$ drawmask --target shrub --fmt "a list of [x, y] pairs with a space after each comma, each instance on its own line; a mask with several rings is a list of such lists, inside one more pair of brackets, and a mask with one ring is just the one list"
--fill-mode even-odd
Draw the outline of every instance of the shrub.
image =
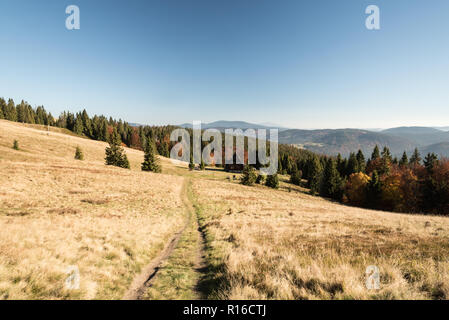
[[279, 179], [277, 174], [273, 174], [275, 175], [268, 175], [266, 180], [265, 185], [271, 188], [278, 189], [279, 187]]
[[290, 182], [294, 184], [299, 186], [301, 183], [302, 175], [302, 171], [300, 170], [297, 170], [293, 171], [290, 177]]
[[260, 173], [257, 177], [256, 182], [258, 184], [264, 184], [265, 180], [265, 176], [261, 174]]
[[247, 185], [250, 186], [255, 184], [257, 178], [256, 171], [254, 168], [246, 164], [243, 170], [243, 175], [241, 179], [241, 183], [244, 185]]
[[19, 150], [19, 144], [17, 140], [14, 140], [13, 145], [13, 149], [15, 150]]
[[84, 156], [82, 151], [80, 147], [78, 146], [77, 145], [75, 153], [75, 157], [73, 157], [77, 160], [84, 160]]

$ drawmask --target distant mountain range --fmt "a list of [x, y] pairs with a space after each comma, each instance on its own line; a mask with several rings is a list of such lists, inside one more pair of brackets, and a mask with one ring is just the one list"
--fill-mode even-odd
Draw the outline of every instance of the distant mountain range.
[[[249, 129], [279, 129], [279, 131], [287, 130], [287, 128], [283, 128], [275, 125], [276, 124], [258, 124], [250, 123], [242, 121], [229, 121], [222, 120], [209, 123], [201, 123], [201, 128], [204, 129], [212, 129], [210, 128], [216, 129], [222, 131], [225, 129], [240, 129], [244, 130]], [[178, 126], [185, 128], [192, 128], [192, 123], [185, 123]]]
[[[279, 128], [279, 142], [285, 144], [289, 144], [322, 154], [333, 155], [340, 153], [344, 156], [348, 156], [350, 152], [355, 152], [361, 149], [364, 153], [369, 157], [376, 144], [380, 147], [388, 146], [394, 155], [399, 156], [405, 151], [411, 153], [417, 146], [423, 155], [432, 152], [444, 157], [449, 157], [449, 132], [445, 131], [448, 127], [435, 128], [433, 127], [399, 127], [379, 131], [375, 131], [360, 129], [330, 129], [308, 130], [281, 128], [274, 126], [259, 124], [255, 124], [242, 121], [217, 121], [215, 122], [202, 124], [202, 129], [214, 128], [222, 131], [227, 128], [238, 128], [245, 130], [249, 128], [256, 129], [262, 129]], [[192, 124], [181, 124], [180, 127], [191, 128]]]

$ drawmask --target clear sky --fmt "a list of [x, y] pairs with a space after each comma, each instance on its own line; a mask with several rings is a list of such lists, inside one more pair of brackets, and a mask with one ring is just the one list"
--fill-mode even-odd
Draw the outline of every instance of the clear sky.
[[[408, 125], [449, 126], [449, 0], [341, 0], [275, 0], [129, 0], [125, 1], [75, 0], [1, 0], [0, 5], [0, 96], [26, 100], [34, 106], [43, 105], [55, 115], [64, 110], [76, 111], [86, 108], [90, 114], [96, 113], [145, 124], [176, 124], [193, 121], [240, 120], [259, 123], [268, 122], [296, 128], [372, 128]], [[65, 7], [72, 4], [78, 5], [81, 12], [81, 29], [70, 31], [65, 28]], [[381, 29], [373, 32], [365, 28], [365, 8], [370, 4], [379, 5]]]

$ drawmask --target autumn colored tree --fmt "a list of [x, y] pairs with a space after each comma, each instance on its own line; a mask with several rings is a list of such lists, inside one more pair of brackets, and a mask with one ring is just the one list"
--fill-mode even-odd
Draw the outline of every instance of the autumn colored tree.
[[367, 199], [367, 187], [371, 179], [369, 176], [361, 172], [355, 173], [350, 176], [345, 186], [345, 193], [343, 198], [345, 202], [349, 203], [349, 204], [362, 207], [366, 205]]

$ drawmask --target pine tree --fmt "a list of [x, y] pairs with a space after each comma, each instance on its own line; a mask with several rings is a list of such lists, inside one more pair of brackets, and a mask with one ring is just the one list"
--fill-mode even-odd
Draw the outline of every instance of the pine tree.
[[109, 140], [109, 147], [107, 147], [105, 151], [106, 155], [105, 159], [106, 161], [106, 165], [111, 165], [115, 166], [129, 169], [130, 165], [127, 157], [124, 150], [121, 146], [121, 139], [115, 127]]
[[384, 148], [381, 155], [381, 167], [379, 173], [381, 175], [389, 174], [391, 166], [392, 161], [392, 157], [390, 151], [388, 147], [384, 147]]
[[408, 159], [407, 154], [404, 150], [404, 152], [399, 162], [399, 166], [402, 168], [407, 166], [408, 164]]
[[339, 174], [337, 169], [335, 160], [331, 158], [327, 162], [324, 170], [323, 177], [323, 182], [321, 188], [321, 195], [332, 198], [337, 200], [341, 198], [342, 194], [342, 187], [341, 178]]
[[151, 140], [148, 139], [144, 157], [144, 161], [141, 166], [141, 170], [144, 171], [149, 171], [157, 173], [161, 173], [161, 168], [159, 162], [159, 160], [155, 154], [155, 147]]
[[371, 208], [379, 208], [380, 206], [381, 195], [382, 191], [382, 187], [380, 178], [378, 173], [375, 169], [375, 171], [373, 171], [372, 176], [367, 188], [367, 196], [368, 206]]
[[417, 147], [415, 149], [412, 156], [410, 158], [410, 164], [414, 165], [418, 165], [420, 164], [422, 159]]
[[19, 144], [17, 140], [14, 140], [13, 145], [13, 149], [15, 150], [19, 150]]
[[268, 175], [266, 179], [265, 185], [271, 188], [278, 189], [279, 187], [279, 181], [278, 174], [274, 174], [272, 175]]
[[255, 181], [256, 183], [257, 176], [256, 171], [253, 167], [249, 165], [245, 165], [243, 171], [243, 175], [241, 179], [241, 184], [249, 186], [254, 185]]
[[365, 157], [362, 151], [363, 150], [358, 150], [356, 157], [358, 164], [358, 172], [362, 172], [364, 173], [366, 169], [366, 164]]
[[380, 158], [380, 151], [378, 146], [376, 145], [371, 156], [371, 161], [375, 160], [379, 158]]
[[313, 156], [308, 167], [309, 173], [308, 187], [310, 188], [310, 191], [312, 195], [314, 195], [318, 193], [320, 189], [322, 173], [322, 167], [320, 159], [316, 156]]
[[302, 171], [295, 169], [292, 173], [290, 177], [290, 182], [294, 184], [299, 186], [301, 183], [302, 175]]
[[73, 157], [77, 160], [84, 160], [84, 155], [80, 147], [78, 146], [77, 145], [75, 153], [75, 157]]
[[430, 153], [425, 157], [424, 161], [424, 165], [428, 173], [431, 174], [433, 173], [433, 170], [435, 166], [438, 162], [438, 156], [434, 153]]
[[359, 166], [359, 162], [355, 154], [351, 152], [350, 155], [347, 166], [347, 170], [346, 175], [349, 176], [354, 173], [356, 173], [360, 171]]

